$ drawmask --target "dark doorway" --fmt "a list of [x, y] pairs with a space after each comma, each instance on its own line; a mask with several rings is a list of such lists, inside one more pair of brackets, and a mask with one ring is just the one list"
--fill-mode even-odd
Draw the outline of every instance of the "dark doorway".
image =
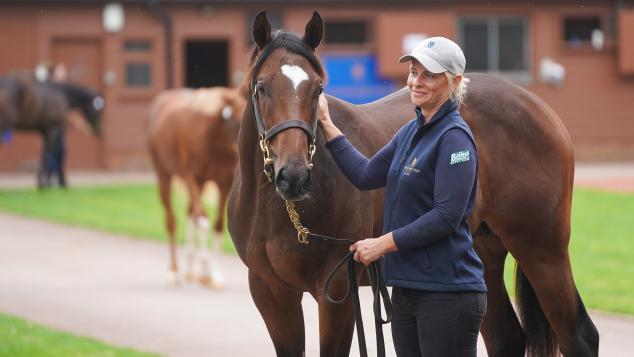
[[187, 41], [185, 46], [186, 56], [186, 86], [194, 88], [213, 86], [228, 86], [228, 43], [225, 41], [213, 41], [195, 40], [193, 41]]

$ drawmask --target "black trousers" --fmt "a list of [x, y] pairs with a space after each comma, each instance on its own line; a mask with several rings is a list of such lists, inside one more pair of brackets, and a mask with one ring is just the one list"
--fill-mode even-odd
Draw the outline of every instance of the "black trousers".
[[474, 292], [433, 292], [394, 287], [392, 291], [393, 317], [391, 324], [394, 344], [397, 356], [402, 357], [416, 356], [433, 357], [464, 356], [473, 357], [477, 356], [477, 342], [480, 326], [486, 311], [486, 293]]

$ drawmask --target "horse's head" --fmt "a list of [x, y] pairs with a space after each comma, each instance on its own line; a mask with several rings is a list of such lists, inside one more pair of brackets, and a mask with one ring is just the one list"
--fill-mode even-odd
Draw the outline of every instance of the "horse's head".
[[237, 140], [239, 129], [242, 119], [246, 103], [243, 97], [237, 89], [228, 89], [224, 92], [223, 101], [224, 105], [222, 109], [221, 116], [226, 129], [234, 140]]
[[100, 118], [105, 104], [102, 95], [98, 92], [73, 83], [65, 82], [52, 82], [50, 85], [61, 89], [64, 93], [68, 101], [70, 108], [79, 110], [92, 130], [93, 134], [98, 135], [100, 134]]
[[323, 92], [322, 85], [324, 74], [321, 64], [314, 51], [321, 41], [323, 33], [323, 24], [320, 16], [316, 11], [306, 26], [304, 37], [300, 38], [294, 34], [282, 31], [271, 32], [271, 26], [263, 10], [257, 16], [253, 25], [253, 37], [257, 47], [254, 53], [250, 75], [248, 77], [250, 85], [249, 91], [253, 104], [253, 112], [260, 137], [260, 147], [265, 157], [265, 169], [269, 178], [274, 184], [279, 195], [285, 200], [300, 200], [307, 197], [311, 180], [312, 157], [314, 153], [317, 122], [316, 114], [319, 95]]
[[105, 102], [101, 94], [96, 92], [95, 92], [90, 95], [86, 96], [80, 106], [80, 110], [89, 124], [92, 130], [93, 134], [100, 135], [101, 131], [101, 124], [100, 126], [101, 117]]

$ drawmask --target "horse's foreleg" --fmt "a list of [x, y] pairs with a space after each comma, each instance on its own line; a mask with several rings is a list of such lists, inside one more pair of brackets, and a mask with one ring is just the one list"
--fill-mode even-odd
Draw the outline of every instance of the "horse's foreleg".
[[185, 241], [184, 249], [183, 249], [185, 257], [185, 279], [189, 282], [193, 282], [195, 278], [194, 269], [195, 251], [194, 234], [195, 236], [196, 222], [188, 212], [188, 216], [186, 220]]
[[230, 179], [225, 181], [218, 181], [217, 183], [219, 194], [219, 198], [214, 227], [215, 236], [212, 239], [212, 257], [211, 261], [212, 283], [217, 286], [222, 286], [223, 282], [223, 276], [220, 267], [220, 260], [224, 227], [225, 227], [225, 208], [232, 181]]
[[474, 239], [474, 246], [484, 265], [485, 280], [487, 287], [487, 311], [481, 327], [481, 332], [483, 336], [488, 354], [493, 357], [502, 356], [525, 356], [525, 336], [509, 298], [503, 278], [505, 259], [508, 252], [501, 242], [500, 238], [490, 231], [487, 226], [482, 226], [476, 233]]
[[51, 150], [51, 144], [52, 140], [49, 138], [51, 137], [50, 130], [46, 130], [41, 132], [42, 142], [42, 149], [40, 163], [37, 173], [37, 185], [38, 189], [43, 189], [50, 186], [50, 177], [48, 168], [49, 162], [49, 154]]
[[531, 253], [520, 249], [516, 257], [527, 279], [526, 289], [536, 297], [545, 317], [554, 331], [560, 349], [565, 356], [598, 356], [599, 338], [598, 332], [591, 320], [576, 289], [573, 278], [567, 249], [555, 249], [551, 246], [547, 247], [537, 246]]
[[[320, 350], [320, 356], [326, 357], [329, 356], [348, 356], [350, 352], [352, 338], [353, 338], [354, 325], [353, 310], [350, 300], [344, 304], [335, 304], [328, 302], [323, 294], [321, 294], [318, 302], [319, 316]], [[373, 323], [371, 321], [365, 323]]]
[[209, 258], [208, 249], [209, 251], [208, 237], [210, 226], [209, 220], [203, 207], [202, 201], [202, 197], [204, 185], [204, 181], [198, 181], [190, 177], [185, 179], [185, 183], [189, 192], [190, 204], [189, 214], [196, 227], [196, 235], [198, 239], [198, 254], [201, 266], [201, 274], [199, 280], [202, 285], [213, 287], [214, 286], [210, 277]]
[[178, 284], [179, 280], [178, 275], [178, 268], [176, 252], [176, 240], [175, 233], [176, 223], [171, 204], [171, 198], [170, 191], [171, 177], [166, 174], [158, 172], [158, 184], [161, 201], [165, 212], [165, 223], [168, 234], [170, 257], [170, 283], [174, 284]]
[[303, 292], [289, 287], [280, 282], [274, 281], [272, 283], [270, 279], [264, 280], [249, 270], [249, 286], [252, 297], [264, 321], [275, 348], [277, 356], [301, 357], [305, 355], [305, 344], [304, 323], [302, 307], [301, 303]]

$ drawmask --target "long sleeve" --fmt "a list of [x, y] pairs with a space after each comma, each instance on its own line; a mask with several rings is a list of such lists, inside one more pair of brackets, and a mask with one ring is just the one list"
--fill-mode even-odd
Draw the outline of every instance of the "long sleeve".
[[477, 156], [476, 149], [466, 133], [456, 128], [446, 133], [438, 147], [438, 155], [435, 169], [434, 192], [434, 208], [411, 223], [393, 232], [394, 240], [400, 251], [428, 245], [446, 236], [455, 231], [466, 211], [474, 184], [477, 168]]
[[325, 143], [335, 161], [344, 174], [354, 186], [361, 190], [368, 190], [380, 188], [386, 185], [387, 181], [388, 172], [397, 144], [395, 138], [382, 148], [370, 159], [367, 158], [354, 147], [343, 134]]

